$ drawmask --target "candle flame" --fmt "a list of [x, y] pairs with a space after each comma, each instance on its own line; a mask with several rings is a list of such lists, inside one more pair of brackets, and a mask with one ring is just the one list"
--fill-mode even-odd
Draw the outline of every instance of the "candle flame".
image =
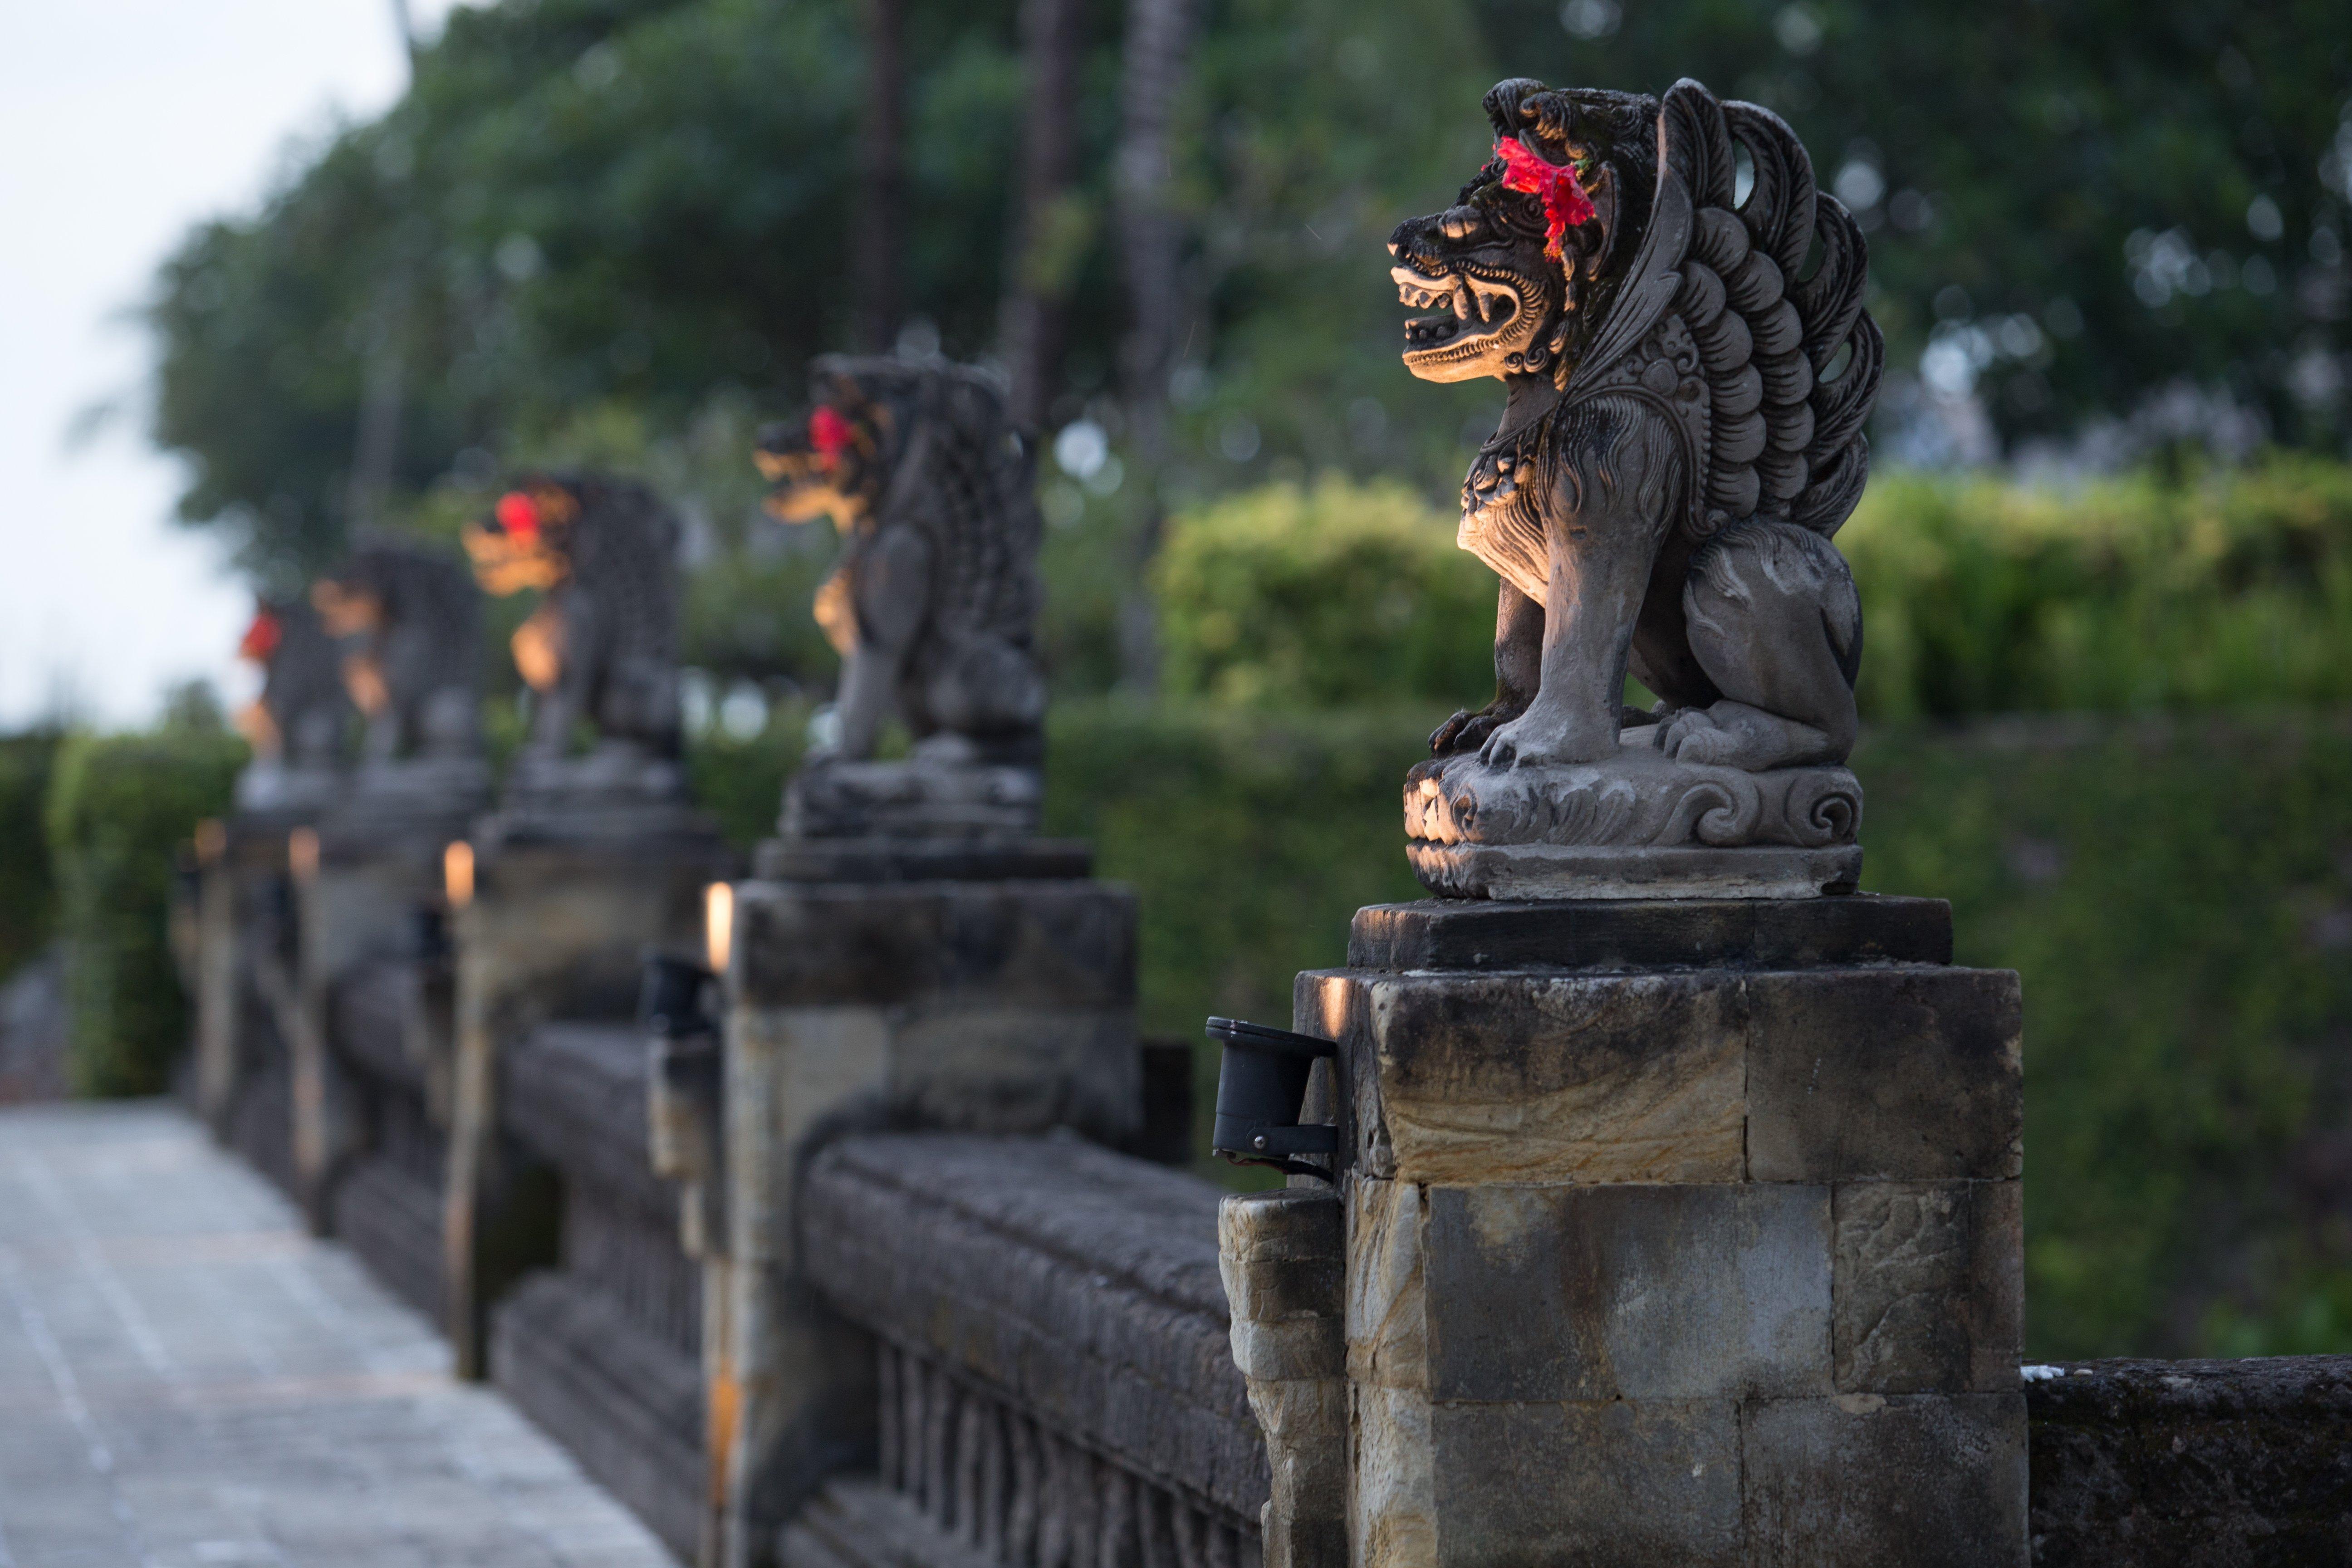
[[706, 939], [709, 967], [716, 974], [723, 975], [728, 970], [730, 956], [734, 908], [734, 892], [730, 884], [717, 881], [706, 889]]
[[452, 912], [465, 909], [473, 900], [475, 889], [475, 864], [474, 852], [469, 842], [460, 839], [447, 844], [444, 855], [444, 879], [446, 899]]

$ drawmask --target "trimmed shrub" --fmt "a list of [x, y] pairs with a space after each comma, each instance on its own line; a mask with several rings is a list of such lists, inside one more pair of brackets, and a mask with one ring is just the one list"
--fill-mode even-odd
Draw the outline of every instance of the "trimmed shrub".
[[47, 835], [56, 871], [58, 932], [66, 943], [70, 1076], [77, 1093], [101, 1097], [162, 1092], [186, 1031], [185, 1004], [170, 953], [167, 929], [175, 850], [200, 820], [227, 809], [236, 773], [247, 756], [244, 742], [217, 730], [168, 729], [141, 735], [71, 735], [59, 749], [47, 799]]
[[55, 928], [55, 893], [51, 858], [44, 827], [44, 807], [61, 734], [54, 731], [33, 731], [0, 739], [0, 982], [47, 946]]
[[1426, 702], [1476, 706], [1492, 692], [1496, 577], [1454, 543], [1455, 521], [1400, 483], [1385, 480], [1360, 483], [1328, 475], [1308, 488], [1282, 483], [1234, 495], [1174, 519], [1154, 571], [1167, 692], [1236, 704], [1285, 709]]
[[1852, 562], [1864, 599], [1865, 649], [1860, 691], [1865, 714], [1881, 719], [2038, 710], [2137, 711], [2270, 708], [2352, 701], [2352, 465], [2281, 455], [2259, 466], [2171, 485], [2147, 475], [2061, 490], [1900, 473], [1876, 478], [1837, 542]]
[[[1875, 479], [1837, 541], [1851, 561], [1865, 604], [1862, 710], [1875, 721], [2054, 710], [2126, 712], [2244, 710], [2352, 701], [2352, 465], [2281, 454], [2260, 465], [2170, 484], [2147, 475], [2061, 490], [1896, 471]], [[1492, 690], [1493, 574], [1454, 544], [1454, 514], [1400, 485], [1324, 479], [1309, 489], [1280, 484], [1234, 496], [1175, 520], [1155, 576], [1169, 691], [1240, 705], [1287, 709], [1421, 700], [1475, 707]]]

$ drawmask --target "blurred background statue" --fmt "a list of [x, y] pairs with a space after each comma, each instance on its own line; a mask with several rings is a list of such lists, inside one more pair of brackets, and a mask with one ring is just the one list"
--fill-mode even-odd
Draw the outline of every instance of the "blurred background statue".
[[337, 647], [307, 599], [263, 597], [239, 647], [240, 657], [261, 667], [264, 685], [258, 697], [236, 714], [237, 725], [253, 748], [254, 757], [237, 778], [235, 801], [241, 815], [305, 820], [331, 805], [342, 786], [343, 746], [352, 710], [340, 677]]
[[327, 633], [341, 645], [342, 685], [366, 722], [352, 803], [353, 810], [378, 814], [388, 807], [441, 817], [468, 818], [486, 803], [488, 782], [478, 718], [480, 595], [464, 563], [444, 552], [381, 537], [364, 541], [312, 586], [309, 598]]
[[[1037, 827], [1046, 688], [1034, 651], [1040, 518], [1033, 498], [1034, 447], [1008, 416], [1003, 386], [987, 373], [935, 359], [828, 356], [814, 363], [809, 415], [763, 432], [756, 457], [772, 488], [768, 509], [787, 522], [831, 518], [845, 542], [838, 567], [815, 597], [814, 615], [845, 662], [834, 728], [787, 788], [782, 826], [787, 837], [1026, 835]], [[914, 742], [904, 762], [874, 761], [886, 720], [903, 721]]]
[[491, 518], [468, 526], [463, 540], [481, 587], [500, 596], [538, 589], [542, 600], [510, 639], [516, 668], [531, 693], [529, 731], [505, 784], [503, 809], [511, 825], [528, 831], [649, 831], [685, 808], [677, 664], [677, 521], [650, 489], [635, 481], [593, 474], [528, 475], [499, 499]]

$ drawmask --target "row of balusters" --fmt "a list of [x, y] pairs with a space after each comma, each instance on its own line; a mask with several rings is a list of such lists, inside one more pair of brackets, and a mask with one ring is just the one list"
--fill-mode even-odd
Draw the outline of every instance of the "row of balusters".
[[880, 1478], [947, 1532], [990, 1559], [1019, 1568], [1261, 1568], [1261, 1547], [1256, 1529], [1087, 1449], [985, 1391], [951, 1375], [929, 1359], [884, 1341], [879, 1343]]

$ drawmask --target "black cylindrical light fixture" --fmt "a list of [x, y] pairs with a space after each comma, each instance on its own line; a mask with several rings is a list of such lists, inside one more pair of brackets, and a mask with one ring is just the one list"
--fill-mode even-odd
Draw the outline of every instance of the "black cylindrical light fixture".
[[1292, 1173], [1328, 1177], [1328, 1172], [1294, 1158], [1305, 1154], [1332, 1154], [1338, 1150], [1335, 1126], [1298, 1124], [1313, 1062], [1337, 1055], [1334, 1042], [1243, 1021], [1212, 1016], [1206, 1022], [1206, 1034], [1223, 1047], [1212, 1144], [1213, 1152], [1232, 1163], [1263, 1164]]

